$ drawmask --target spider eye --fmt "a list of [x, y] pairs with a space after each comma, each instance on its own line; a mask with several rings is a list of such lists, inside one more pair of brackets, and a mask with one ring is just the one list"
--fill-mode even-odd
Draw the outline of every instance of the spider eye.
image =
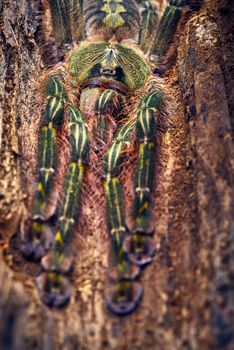
[[111, 69], [101, 68], [100, 70], [100, 74], [106, 76], [114, 76], [116, 75], [116, 71], [115, 69]]

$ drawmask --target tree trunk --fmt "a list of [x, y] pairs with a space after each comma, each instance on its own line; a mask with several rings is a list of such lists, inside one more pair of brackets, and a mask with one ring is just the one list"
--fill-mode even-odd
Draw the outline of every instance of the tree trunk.
[[234, 14], [234, 7], [231, 0], [205, 0], [199, 14], [193, 15], [179, 39], [177, 62], [169, 74], [168, 83], [176, 102], [171, 128], [163, 136], [160, 150], [155, 204], [156, 230], [154, 237], [157, 253], [152, 264], [143, 272], [144, 297], [140, 306], [134, 313], [126, 317], [116, 317], [107, 311], [104, 304], [104, 296], [106, 276], [106, 264], [107, 236], [97, 230], [93, 236], [88, 235], [78, 243], [80, 251], [74, 271], [73, 293], [70, 304], [62, 310], [50, 309], [40, 303], [35, 278], [40, 271], [38, 265], [25, 260], [19, 251], [20, 236], [19, 229], [32, 204], [33, 178], [36, 172], [37, 137], [39, 117], [34, 113], [36, 97], [36, 82], [42, 71], [41, 53], [35, 41], [38, 36], [38, 18], [34, 15], [38, 11], [39, 1], [13, 0], [4, 0], [0, 2], [1, 78], [0, 137], [1, 157], [0, 180], [0, 263], [0, 349], [8, 350], [35, 349], [129, 350], [162, 349], [170, 350], [191, 349], [234, 349], [234, 212], [233, 193], [234, 155], [233, 142], [234, 120], [233, 112], [234, 90], [231, 84], [233, 75], [233, 53], [231, 28]]

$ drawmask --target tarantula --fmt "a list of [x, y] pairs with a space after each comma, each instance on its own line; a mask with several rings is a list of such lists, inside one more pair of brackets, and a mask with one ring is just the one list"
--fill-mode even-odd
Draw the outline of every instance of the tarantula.
[[[72, 266], [73, 254], [69, 253], [68, 244], [76, 231], [76, 224], [81, 215], [81, 208], [87, 197], [101, 202], [105, 197], [106, 207], [106, 220], [112, 243], [112, 264], [109, 274], [111, 283], [106, 295], [107, 304], [110, 310], [117, 314], [125, 314], [131, 312], [139, 304], [143, 291], [141, 284], [137, 280], [141, 267], [151, 262], [155, 249], [151, 236], [154, 230], [152, 215], [152, 196], [155, 179], [155, 160], [158, 130], [163, 129], [167, 122], [167, 99], [161, 80], [158, 76], [160, 72], [159, 57], [165, 57], [181, 16], [185, 11], [198, 9], [201, 1], [191, 0], [170, 0], [162, 17], [159, 22], [154, 3], [146, 0], [50, 0], [48, 3], [56, 42], [61, 49], [72, 47], [64, 62], [58, 64], [44, 75], [43, 83], [45, 107], [42, 116], [39, 135], [38, 170], [37, 188], [35, 192], [30, 226], [26, 241], [22, 242], [22, 251], [29, 258], [41, 261], [43, 272], [38, 279], [39, 291], [43, 302], [50, 306], [62, 306], [69, 301], [71, 289], [68, 274]], [[63, 135], [69, 142], [69, 159], [66, 163], [66, 174], [62, 194], [62, 200], [57, 202], [56, 216], [48, 209], [56, 184], [56, 177], [59, 171], [60, 150], [58, 140]], [[92, 188], [93, 194], [89, 195], [83, 187], [99, 186], [101, 180], [103, 189]], [[130, 177], [132, 167], [134, 171], [133, 190], [129, 190], [131, 183]], [[126, 202], [131, 204], [130, 215], [126, 215]]]

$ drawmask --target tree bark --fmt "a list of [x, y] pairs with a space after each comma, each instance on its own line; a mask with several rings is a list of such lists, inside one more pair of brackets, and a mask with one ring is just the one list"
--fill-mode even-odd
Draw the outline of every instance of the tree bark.
[[104, 304], [106, 273], [107, 236], [98, 229], [93, 236], [89, 235], [78, 242], [80, 251], [74, 271], [72, 296], [70, 304], [61, 310], [49, 309], [40, 302], [35, 279], [40, 270], [37, 264], [26, 261], [18, 250], [21, 238], [19, 229], [32, 204], [33, 179], [36, 173], [37, 138], [39, 118], [35, 110], [37, 82], [43, 69], [42, 54], [36, 42], [38, 37], [38, 18], [34, 16], [38, 11], [39, 1], [0, 1], [1, 78], [0, 137], [1, 157], [0, 186], [0, 349], [16, 350], [27, 349], [97, 350], [102, 349], [112, 350], [163, 349], [170, 350], [193, 349], [234, 349], [234, 212], [233, 191], [234, 157], [233, 140], [234, 124], [233, 111], [234, 91], [232, 83], [233, 69], [232, 25], [234, 12], [232, 1], [224, 0], [205, 0], [200, 11], [191, 17], [179, 39], [177, 61], [167, 78], [169, 88], [175, 99], [176, 105], [172, 119], [172, 127], [163, 135], [158, 160], [155, 208], [156, 230], [154, 237], [157, 253], [152, 264], [146, 268], [141, 279], [144, 286], [144, 297], [140, 306], [132, 315], [120, 318], [108, 313]]

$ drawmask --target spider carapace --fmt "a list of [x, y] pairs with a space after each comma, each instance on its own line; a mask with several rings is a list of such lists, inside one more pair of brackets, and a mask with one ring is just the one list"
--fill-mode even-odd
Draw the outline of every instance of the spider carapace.
[[[76, 230], [78, 221], [85, 211], [80, 209], [86, 199], [84, 186], [88, 172], [100, 178], [103, 191], [100, 196], [105, 199], [103, 230], [107, 227], [112, 241], [112, 265], [109, 272], [110, 286], [106, 293], [106, 299], [109, 309], [116, 314], [126, 314], [135, 309], [143, 295], [143, 288], [139, 280], [140, 268], [151, 262], [155, 249], [151, 235], [154, 231], [154, 221], [151, 215], [155, 177], [155, 163], [157, 132], [164, 128], [168, 116], [167, 99], [161, 79], [155, 75], [157, 58], [165, 55], [183, 11], [198, 9], [200, 1], [190, 0], [171, 0], [159, 22], [154, 2], [141, 0], [93, 0], [75, 1], [52, 0], [45, 3], [50, 11], [52, 27], [57, 45], [60, 50], [70, 45], [71, 49], [64, 62], [57, 65], [46, 73], [42, 85], [45, 107], [41, 114], [41, 124], [39, 133], [38, 176], [30, 224], [26, 242], [22, 242], [22, 251], [29, 258], [40, 260], [43, 270], [38, 279], [39, 291], [43, 302], [50, 306], [62, 306], [69, 301], [71, 290], [69, 275], [75, 255], [68, 248]], [[69, 146], [69, 155], [65, 168], [65, 181], [61, 192], [62, 200], [57, 202], [53, 213], [50, 208], [60, 164], [60, 152], [58, 138], [65, 133]], [[127, 182], [129, 177], [129, 162], [133, 170], [132, 181]], [[95, 167], [95, 160], [102, 165]], [[131, 186], [133, 191], [126, 191]], [[54, 219], [56, 212], [56, 224]]]

